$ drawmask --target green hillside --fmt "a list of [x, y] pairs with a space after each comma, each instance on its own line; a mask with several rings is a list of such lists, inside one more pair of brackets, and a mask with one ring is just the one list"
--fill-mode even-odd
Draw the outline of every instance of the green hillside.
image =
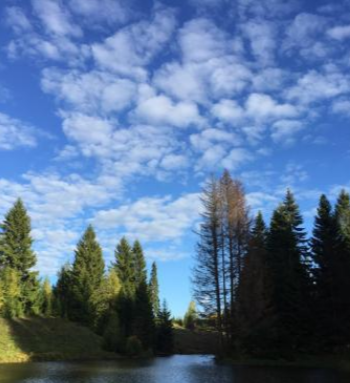
[[77, 324], [62, 319], [52, 318], [33, 318], [9, 320], [0, 318], [0, 363], [15, 362], [23, 362], [36, 360], [42, 360], [107, 359], [117, 358], [116, 354], [106, 352], [102, 350], [102, 339], [93, 333], [88, 329]]

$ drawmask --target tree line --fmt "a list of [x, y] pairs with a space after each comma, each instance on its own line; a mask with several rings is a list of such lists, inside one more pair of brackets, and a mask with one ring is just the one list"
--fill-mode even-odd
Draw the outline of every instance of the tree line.
[[219, 179], [214, 177], [207, 182], [202, 194], [203, 213], [198, 233], [198, 240], [193, 277], [194, 295], [206, 318], [215, 318], [215, 325], [220, 335], [220, 349], [222, 353], [266, 357], [284, 357], [289, 358], [301, 353], [334, 353], [346, 350], [350, 343], [350, 200], [347, 191], [341, 190], [334, 208], [325, 195], [320, 197], [311, 238], [308, 238], [299, 208], [291, 191], [287, 191], [284, 199], [273, 212], [268, 227], [260, 211], [252, 220], [246, 200], [242, 183], [232, 178], [226, 170]]
[[89, 327], [103, 337], [106, 350], [133, 355], [144, 353], [171, 354], [173, 349], [173, 337], [171, 315], [165, 301], [161, 307], [159, 299], [159, 288], [156, 262], [152, 263], [151, 274], [148, 281], [146, 262], [141, 244], [136, 240], [131, 246], [124, 236], [115, 248], [115, 261], [106, 269], [102, 250], [92, 226], [88, 226], [77, 245], [73, 263], [64, 265], [59, 272], [56, 285], [52, 287], [48, 279], [41, 281], [38, 272], [32, 270], [37, 261], [31, 236], [31, 222], [23, 202], [19, 199], [7, 213], [1, 226], [0, 243], [0, 315], [6, 318], [11, 318], [38, 315], [62, 317]]

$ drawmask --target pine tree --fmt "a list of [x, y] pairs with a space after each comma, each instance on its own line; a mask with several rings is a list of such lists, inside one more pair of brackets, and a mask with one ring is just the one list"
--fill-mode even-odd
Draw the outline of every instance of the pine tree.
[[150, 280], [149, 285], [150, 297], [152, 305], [154, 316], [157, 317], [160, 309], [159, 291], [159, 287], [157, 270], [157, 266], [155, 262], [152, 263], [152, 264]]
[[308, 257], [306, 242], [306, 233], [301, 226], [303, 221], [292, 193], [288, 190], [284, 202], [273, 213], [267, 244], [267, 263], [269, 275], [270, 303], [271, 310], [268, 317], [270, 321], [270, 345], [266, 341], [266, 346], [282, 355], [288, 355], [295, 352], [301, 345], [307, 341], [307, 337], [310, 332], [309, 303], [310, 305], [309, 294], [310, 288], [308, 271], [306, 261]]
[[122, 332], [118, 315], [113, 309], [109, 314], [108, 320], [104, 330], [103, 338], [104, 342], [104, 348], [108, 351], [120, 353], [124, 353], [126, 346], [126, 340], [124, 335]]
[[135, 277], [134, 275], [136, 288], [142, 283], [146, 283], [147, 279], [147, 276], [146, 263], [142, 247], [139, 241], [137, 239], [134, 243], [132, 251], [134, 256], [134, 269]]
[[266, 295], [266, 287], [268, 275], [266, 267], [266, 261], [267, 229], [260, 211], [255, 220], [254, 226], [250, 238], [247, 254], [244, 260], [243, 268], [238, 290], [238, 315], [239, 337], [242, 343], [241, 348], [249, 353], [255, 353], [256, 355], [262, 352], [261, 348], [263, 347], [264, 339], [260, 339], [264, 324], [264, 316], [268, 306]]
[[72, 271], [71, 286], [70, 290], [72, 294], [73, 307], [70, 308], [69, 317], [73, 320], [92, 326], [94, 322], [94, 317], [93, 306], [91, 300], [93, 294], [100, 286], [102, 282], [104, 273], [104, 262], [102, 254], [102, 250], [97, 240], [93, 227], [90, 224], [78, 244], [75, 253], [75, 259], [73, 265]]
[[157, 323], [157, 328], [156, 349], [158, 354], [163, 355], [170, 355], [173, 353], [174, 343], [173, 326], [170, 312], [165, 301], [164, 300], [162, 307], [159, 312]]

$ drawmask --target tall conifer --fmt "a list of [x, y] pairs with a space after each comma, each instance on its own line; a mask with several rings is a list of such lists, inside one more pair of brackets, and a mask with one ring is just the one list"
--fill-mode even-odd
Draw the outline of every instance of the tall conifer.
[[92, 295], [100, 286], [103, 279], [105, 265], [102, 254], [102, 250], [97, 240], [93, 227], [89, 225], [78, 244], [75, 253], [75, 258], [72, 269], [71, 290], [73, 297], [74, 305], [70, 313], [69, 312], [71, 319], [78, 321], [82, 323], [92, 325], [94, 320], [94, 314], [91, 299]]
[[152, 263], [152, 264], [150, 280], [149, 285], [150, 297], [152, 305], [154, 316], [157, 317], [160, 309], [159, 288], [158, 277], [157, 270], [157, 266], [155, 262]]

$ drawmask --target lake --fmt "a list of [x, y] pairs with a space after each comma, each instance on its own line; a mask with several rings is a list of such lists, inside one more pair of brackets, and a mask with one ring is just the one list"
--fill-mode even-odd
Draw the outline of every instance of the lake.
[[126, 360], [102, 362], [48, 362], [24, 364], [0, 365], [0, 383], [7, 383], [215, 383], [322, 383], [350, 383], [350, 374], [324, 369], [297, 368], [291, 367], [276, 368], [264, 367], [239, 367], [216, 364], [211, 356], [183, 356], [177, 355], [169, 358], [156, 358], [148, 360]]

